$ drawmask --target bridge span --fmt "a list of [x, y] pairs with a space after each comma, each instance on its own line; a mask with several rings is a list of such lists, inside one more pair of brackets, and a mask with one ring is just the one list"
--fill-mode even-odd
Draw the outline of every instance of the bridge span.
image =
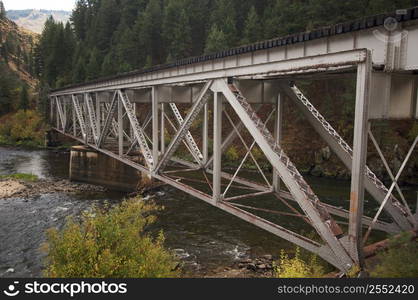
[[[314, 253], [344, 272], [355, 266], [364, 264], [364, 247], [372, 230], [394, 233], [417, 230], [417, 213], [412, 211], [397, 182], [413, 152], [418, 141], [417, 136], [397, 174], [390, 169], [370, 128], [370, 123], [379, 119], [416, 119], [418, 115], [417, 95], [418, 49], [418, 7], [368, 18], [227, 50], [214, 54], [184, 59], [177, 62], [58, 89], [50, 93], [50, 118], [55, 130], [139, 170], [144, 174], [170, 185]], [[282, 148], [283, 101], [291, 101], [351, 173], [351, 187], [349, 207], [343, 209], [344, 203], [336, 206], [321, 201]], [[353, 142], [345, 141], [296, 85], [301, 80], [324, 80], [350, 75], [357, 80]], [[366, 165], [368, 140], [373, 143], [394, 183], [387, 188]], [[226, 171], [221, 156], [236, 140], [240, 141], [246, 153], [235, 172]], [[294, 217], [304, 222], [316, 232], [316, 237], [308, 237], [294, 231], [289, 222], [281, 222], [280, 216]], [[238, 176], [246, 161], [252, 161], [264, 182]], [[365, 189], [376, 201], [377, 213], [372, 217], [363, 214]], [[256, 146], [269, 162], [273, 171], [270, 177], [260, 165], [253, 151]], [[277, 208], [263, 206], [263, 201], [246, 201], [260, 196], [277, 198]], [[178, 156], [182, 148], [189, 155]], [[225, 131], [226, 123], [233, 131]], [[382, 211], [389, 217], [382, 220]], [[395, 189], [400, 193], [395, 197]]]

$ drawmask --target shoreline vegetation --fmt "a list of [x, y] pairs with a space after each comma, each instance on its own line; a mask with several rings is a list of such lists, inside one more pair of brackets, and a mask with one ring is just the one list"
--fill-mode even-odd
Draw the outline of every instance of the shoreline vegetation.
[[45, 133], [48, 129], [48, 127], [40, 113], [34, 110], [22, 110], [17, 111], [16, 113], [11, 113], [4, 116], [0, 119], [0, 145], [28, 148], [40, 148], [44, 147], [45, 141]]
[[[50, 229], [47, 233], [47, 241], [41, 246], [47, 255], [46, 268], [43, 275], [50, 277], [126, 277], [176, 277], [191, 278], [195, 277], [214, 278], [305, 278], [335, 277], [337, 273], [329, 264], [303, 249], [296, 248], [287, 252], [277, 249], [277, 256], [267, 255], [237, 261], [229, 266], [224, 266], [206, 273], [190, 272], [182, 269], [182, 260], [164, 246], [164, 234], [160, 232], [152, 235], [147, 230], [148, 226], [157, 220], [153, 213], [164, 208], [154, 204], [153, 200], [144, 200], [138, 195], [114, 205], [106, 204], [102, 207], [96, 207], [79, 217], [69, 217], [62, 230]], [[418, 240], [410, 234], [406, 233], [399, 236], [390, 238], [389, 249], [379, 251], [376, 256], [368, 261], [368, 272], [373, 277], [418, 277]], [[19, 173], [0, 176], [0, 200], [11, 198], [32, 198], [45, 193], [58, 193], [105, 192], [105, 188], [84, 184], [71, 182], [67, 180], [55, 181], [40, 179], [36, 175]], [[354, 270], [346, 276], [356, 277], [358, 272]], [[83, 267], [87, 262], [93, 263], [92, 268]]]

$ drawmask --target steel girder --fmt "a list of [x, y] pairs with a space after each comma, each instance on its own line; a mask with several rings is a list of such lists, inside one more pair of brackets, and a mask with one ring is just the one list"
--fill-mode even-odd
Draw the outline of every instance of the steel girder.
[[[316, 131], [330, 147], [333, 151], [340, 159], [347, 168], [351, 171], [352, 167], [353, 151], [349, 145], [326, 120], [314, 106], [295, 85], [289, 87], [288, 85], [282, 84], [281, 89], [296, 105], [304, 115], [308, 121]], [[410, 230], [413, 228], [411, 222], [413, 220], [408, 220], [408, 214], [404, 206], [393, 196], [391, 196], [385, 207], [386, 212], [391, 216], [394, 221], [394, 225], [400, 230]], [[385, 186], [370, 169], [366, 165], [364, 177], [364, 182], [366, 190], [381, 204], [387, 194], [388, 190]]]
[[[118, 91], [120, 100], [123, 105], [125, 109], [133, 131], [135, 137], [138, 142], [146, 163], [149, 168], [152, 169], [154, 165], [154, 160], [153, 155], [149, 147], [143, 131], [139, 124], [138, 120], [134, 112], [133, 107], [126, 94], [122, 91]], [[119, 124], [119, 130], [121, 130], [121, 124]]]
[[322, 204], [296, 168], [265, 126], [261, 120], [236, 87], [232, 85], [228, 85], [225, 80], [217, 80], [216, 85], [230, 104], [265, 155], [274, 168], [278, 171], [280, 178], [287, 187], [292, 195], [306, 215], [310, 220], [312, 225], [331, 249], [335, 256], [341, 262], [340, 267], [346, 270], [350, 269], [355, 263], [355, 261], [349, 254], [343, 243], [339, 240], [344, 236], [342, 230], [332, 218], [325, 207]]
[[156, 167], [155, 168], [154, 172], [157, 173], [164, 168], [187, 134], [193, 122], [196, 118], [201, 110], [209, 99], [209, 95], [207, 93], [212, 84], [212, 81], [208, 81], [203, 88], [200, 93], [193, 105], [189, 113], [186, 117], [178, 131], [173, 139], [166, 149], [166, 151]]

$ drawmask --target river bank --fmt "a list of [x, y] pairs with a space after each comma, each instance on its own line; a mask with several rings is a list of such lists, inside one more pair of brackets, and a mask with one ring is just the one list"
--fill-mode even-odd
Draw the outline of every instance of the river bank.
[[27, 199], [27, 198], [36, 197], [44, 194], [61, 193], [79, 193], [90, 192], [92, 193], [97, 192], [102, 193], [106, 191], [106, 188], [98, 186], [86, 184], [71, 182], [68, 180], [60, 180], [56, 181], [52, 180], [41, 179], [33, 181], [29, 181], [14, 179], [0, 179], [0, 199], [5, 199], [13, 197]]
[[[36, 182], [16, 182], [24, 186], [24, 190], [0, 200], [0, 273], [0, 277], [42, 277], [44, 254], [39, 249], [45, 239], [45, 231], [51, 227], [62, 228], [68, 217], [78, 217], [84, 212], [89, 211], [93, 205], [100, 205], [106, 202], [119, 203], [128, 195], [124, 193], [118, 193], [87, 185], [74, 183], [67, 180], [69, 168], [69, 153], [60, 151], [32, 150], [0, 147], [0, 175], [9, 175], [17, 173], [28, 173], [38, 177], [38, 188]], [[166, 246], [177, 254], [181, 261], [181, 267], [184, 272], [184, 277], [272, 277], [272, 263], [277, 260], [282, 249], [288, 253], [294, 252], [294, 245], [254, 226], [230, 215], [173, 187], [162, 186], [143, 195], [145, 200], [150, 199], [166, 209], [156, 212], [157, 221], [150, 230], [156, 233], [163, 231]], [[345, 181], [307, 176], [306, 180], [324, 202], [347, 208], [351, 182]], [[277, 222], [289, 224], [295, 231], [309, 233], [309, 227], [303, 223], [285, 216], [279, 216]], [[375, 202], [366, 195], [365, 206], [365, 213], [372, 215], [376, 208]], [[404, 191], [408, 201], [414, 204], [416, 197], [415, 188]], [[267, 205], [275, 203], [273, 199], [263, 198]], [[256, 177], [251, 171], [247, 176]], [[272, 260], [265, 260], [266, 256], [271, 256]], [[11, 269], [15, 271], [7, 273]]]
[[[64, 199], [63, 194], [67, 197], [74, 195], [97, 194], [99, 195], [106, 192], [105, 188], [88, 184], [76, 183], [65, 180], [36, 179], [31, 181], [15, 179], [12, 176], [0, 179], [0, 208], [10, 201], [18, 203], [28, 203], [27, 205], [33, 207], [32, 215], [36, 210], [35, 205], [48, 195], [60, 195]], [[271, 277], [273, 274], [273, 267], [275, 258], [271, 255], [266, 255], [252, 258], [248, 255], [243, 255], [241, 259], [235, 259], [232, 263], [212, 268], [193, 267], [194, 264], [190, 262], [188, 253], [181, 249], [172, 249], [180, 261], [180, 265], [183, 270], [182, 276], [186, 278], [238, 278]], [[144, 197], [144, 201], [158, 201], [165, 196], [164, 188], [160, 186], [158, 191], [152, 190], [147, 191], [148, 195]], [[16, 273], [15, 266], [9, 265], [3, 269], [3, 275], [0, 271], [0, 277], [13, 277]], [[69, 208], [67, 207], [68, 203], [65, 202], [55, 208], [55, 212], [65, 213]], [[239, 255], [238, 250], [234, 255]]]

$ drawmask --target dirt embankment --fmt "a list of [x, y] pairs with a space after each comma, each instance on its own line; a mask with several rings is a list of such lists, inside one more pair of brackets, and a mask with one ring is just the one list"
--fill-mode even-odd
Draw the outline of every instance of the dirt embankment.
[[18, 198], [26, 198], [35, 197], [44, 194], [49, 194], [62, 192], [65, 193], [96, 192], [104, 192], [105, 188], [97, 186], [86, 184], [76, 183], [65, 180], [54, 181], [50, 180], [39, 180], [32, 182], [27, 182], [22, 180], [12, 179], [6, 179], [4, 180], [0, 180], [0, 199], [4, 199], [13, 197]]

